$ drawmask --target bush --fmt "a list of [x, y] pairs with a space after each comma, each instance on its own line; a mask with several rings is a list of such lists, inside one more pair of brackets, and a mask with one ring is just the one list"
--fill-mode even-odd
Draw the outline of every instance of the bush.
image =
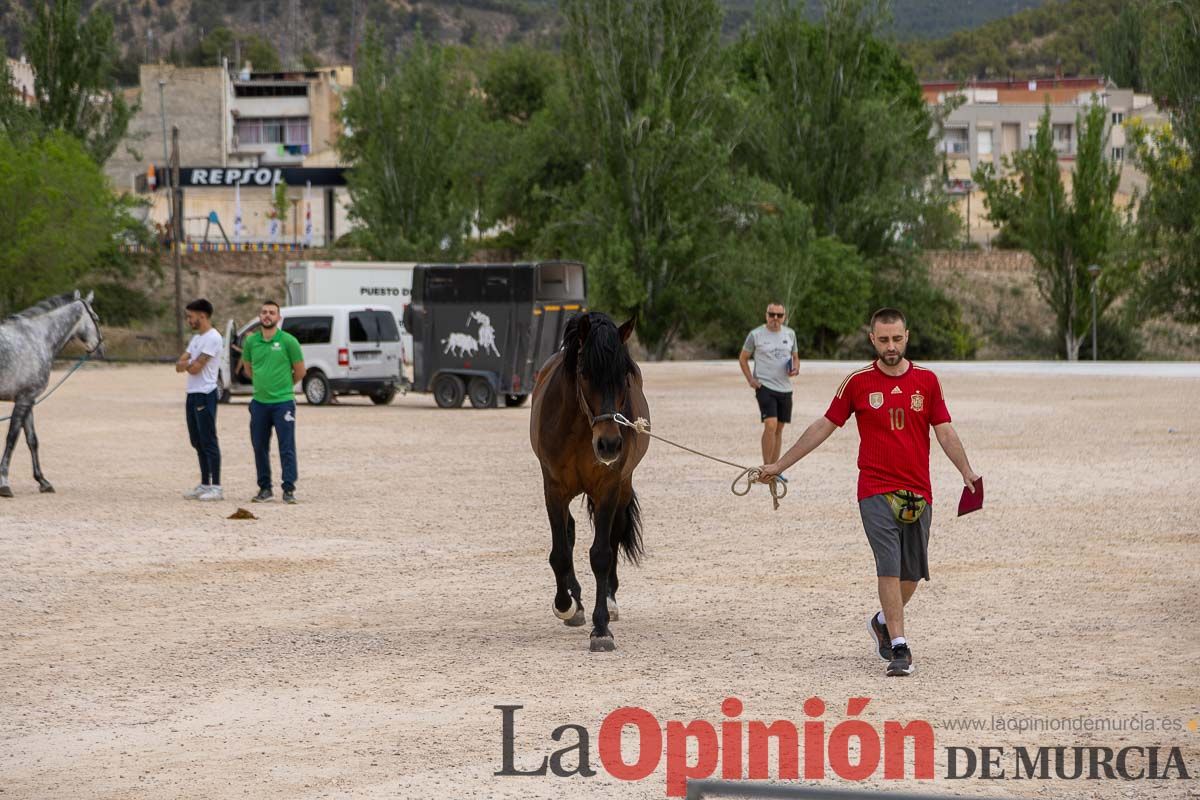
[[[1124, 316], [1101, 316], [1097, 328], [1097, 345], [1099, 359], [1111, 361], [1138, 360], [1142, 355], [1144, 343], [1140, 332], [1133, 321]], [[1079, 360], [1092, 360], [1092, 338], [1089, 331], [1085, 336], [1079, 352]]]
[[102, 325], [127, 326], [134, 322], [151, 320], [163, 313], [165, 309], [144, 292], [115, 282], [105, 281], [82, 287], [80, 292], [95, 291], [93, 307], [101, 319]]
[[[910, 332], [907, 356], [915, 360], [945, 359], [958, 360], [974, 359], [980, 340], [964, 321], [959, 305], [940, 289], [931, 284], [926, 266], [914, 258], [900, 257], [895, 262], [884, 265], [877, 271], [872, 304], [873, 309], [888, 306], [900, 309], [906, 316]], [[867, 341], [867, 357], [873, 357], [875, 353]]]

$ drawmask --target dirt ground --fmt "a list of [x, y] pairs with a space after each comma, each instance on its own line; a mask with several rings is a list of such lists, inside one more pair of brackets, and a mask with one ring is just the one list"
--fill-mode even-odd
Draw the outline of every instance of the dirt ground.
[[[1178, 746], [1191, 776], [1200, 773], [1199, 627], [1200, 525], [1197, 521], [1200, 377], [1097, 376], [946, 369], [941, 376], [956, 425], [988, 493], [984, 512], [955, 519], [958, 475], [934, 444], [932, 575], [909, 607], [908, 626], [918, 670], [911, 679], [888, 679], [866, 636], [866, 615], [876, 608], [874, 568], [854, 501], [856, 433], [850, 425], [790, 472], [791, 493], [775, 513], [762, 486], [743, 499], [729, 494], [733, 471], [655, 442], [635, 478], [645, 516], [648, 557], [641, 567], [622, 566], [615, 653], [588, 653], [586, 628], [566, 628], [551, 615], [553, 585], [539, 471], [527, 441], [528, 409], [439, 411], [428, 396], [412, 395], [384, 408], [351, 399], [337, 407], [299, 408], [300, 505], [249, 505], [255, 489], [245, 400], [219, 410], [228, 502], [203, 505], [180, 497], [198, 478], [182, 409], [182, 382], [168, 366], [83, 369], [36, 413], [44, 467], [58, 494], [38, 495], [23, 443], [12, 464], [14, 499], [0, 501], [0, 798], [663, 798], [667, 759], [642, 782], [617, 781], [600, 765], [598, 734], [605, 715], [624, 705], [644, 708], [660, 720], [723, 722], [722, 699], [742, 700], [741, 720], [806, 722], [805, 699], [824, 698], [826, 734], [845, 718], [849, 697], [872, 698], [860, 717], [882, 731], [884, 720], [929, 720], [936, 734], [936, 776], [931, 782], [868, 780], [873, 788], [1048, 797], [1196, 796], [1195, 780], [947, 780], [947, 747], [1003, 746], [1009, 775], [1017, 745], [1143, 745]], [[646, 364], [646, 384], [656, 432], [746, 464], [759, 463], [757, 411], [734, 362]], [[528, 771], [579, 734], [550, 739], [557, 726], [579, 724], [589, 735], [592, 778], [502, 776], [502, 716], [496, 705], [516, 705], [515, 768]], [[952, 723], [1006, 719], [1167, 719], [1178, 731], [952, 731]], [[850, 364], [807, 365], [797, 383], [795, 419], [802, 424], [821, 414]], [[589, 605], [594, 595], [586, 553], [591, 533], [581, 520], [576, 564]], [[257, 521], [226, 520], [239, 505], [254, 510]]]

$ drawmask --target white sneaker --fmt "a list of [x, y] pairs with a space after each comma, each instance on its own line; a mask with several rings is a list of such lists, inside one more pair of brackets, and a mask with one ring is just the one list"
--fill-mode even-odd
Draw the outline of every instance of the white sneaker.
[[211, 487], [199, 483], [194, 489], [183, 494], [184, 499], [199, 499], [204, 494], [208, 492]]
[[211, 486], [203, 493], [197, 499], [201, 501], [220, 501], [224, 499], [222, 487], [218, 486]]

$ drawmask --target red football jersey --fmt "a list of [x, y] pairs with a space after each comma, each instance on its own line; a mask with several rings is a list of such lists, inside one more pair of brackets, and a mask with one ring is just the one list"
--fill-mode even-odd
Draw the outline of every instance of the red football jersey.
[[930, 426], [951, 422], [938, 379], [933, 372], [911, 363], [907, 371], [898, 377], [888, 376], [874, 363], [850, 374], [841, 384], [825, 416], [840, 428], [854, 413], [860, 433], [858, 499], [902, 489], [916, 492], [932, 503], [931, 483], [929, 470]]

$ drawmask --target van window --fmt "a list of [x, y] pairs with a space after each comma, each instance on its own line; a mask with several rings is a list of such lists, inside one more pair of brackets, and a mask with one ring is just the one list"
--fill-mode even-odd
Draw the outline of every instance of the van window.
[[333, 318], [326, 316], [315, 316], [313, 317], [289, 317], [284, 319], [282, 323], [282, 329], [296, 337], [301, 345], [314, 345], [331, 343]]
[[368, 311], [350, 312], [349, 323], [350, 341], [354, 343], [377, 342], [394, 342], [399, 341], [399, 332], [393, 315], [389, 311], [372, 310]]

